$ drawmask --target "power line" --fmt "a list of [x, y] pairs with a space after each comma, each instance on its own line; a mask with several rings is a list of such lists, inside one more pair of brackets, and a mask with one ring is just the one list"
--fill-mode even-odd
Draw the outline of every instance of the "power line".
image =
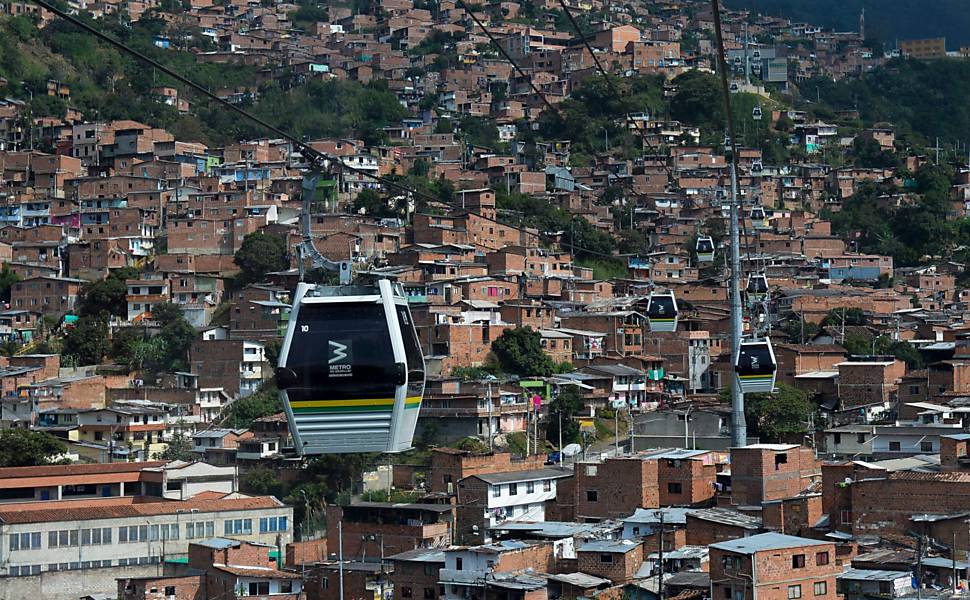
[[[618, 98], [622, 95], [611, 78], [609, 76], [575, 18], [570, 9], [564, 0], [559, 0], [559, 2], [576, 33], [591, 56], [597, 69], [604, 79], [612, 92]], [[627, 118], [628, 123], [632, 122], [642, 141], [652, 153], [659, 156], [659, 150], [646, 138], [646, 131], [643, 130], [639, 121], [633, 120], [628, 113]], [[679, 187], [675, 176], [665, 161], [660, 164], [664, 169], [670, 178], [671, 184], [675, 187]]]
[[[205, 87], [120, 41], [104, 33], [73, 15], [62, 10], [45, 0], [32, 0], [38, 5], [122, 52], [128, 54], [160, 71], [242, 117], [251, 121], [296, 146], [305, 159], [315, 163], [328, 161], [333, 168], [349, 172], [378, 182], [390, 187], [436, 203], [445, 201], [439, 198], [385, 176], [380, 176], [361, 169], [344, 164], [339, 158], [316, 149], [296, 137], [259, 117], [220, 97]], [[590, 254], [614, 258], [616, 256], [569, 244], [572, 252], [578, 250]], [[497, 220], [467, 209], [458, 209], [452, 205], [452, 208], [504, 226], [509, 226]], [[548, 106], [558, 113], [555, 108], [538, 90], [526, 75], [530, 84]], [[469, 10], [462, 0], [458, 0], [481, 28], [481, 23]], [[514, 62], [510, 60], [520, 73], [525, 73]], [[484, 30], [489, 37], [495, 41], [490, 31]]]
[[501, 46], [495, 36], [481, 21], [467, 5], [464, 0], [457, 0], [457, 2], [481, 30], [521, 77], [525, 79], [533, 91], [546, 106], [561, 117], [561, 112], [547, 99], [545, 94], [536, 86], [532, 79], [513, 59], [503, 46]]
[[208, 89], [159, 62], [132, 48], [44, 0], [32, 0], [38, 5], [96, 37], [100, 40], [164, 73], [224, 107], [257, 124], [273, 134], [279, 136], [294, 145], [307, 160], [312, 162], [329, 161], [333, 168], [353, 173], [379, 182], [392, 188], [411, 193], [431, 201], [440, 202], [440, 199], [386, 177], [375, 175], [365, 170], [344, 164], [338, 157], [319, 151], [296, 137], [259, 117], [220, 97]]

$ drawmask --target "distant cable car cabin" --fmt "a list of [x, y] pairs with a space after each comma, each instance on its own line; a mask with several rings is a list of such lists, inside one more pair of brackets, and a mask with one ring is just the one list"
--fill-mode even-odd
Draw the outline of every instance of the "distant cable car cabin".
[[755, 393], [769, 393], [773, 391], [777, 369], [777, 364], [770, 341], [766, 339], [750, 338], [740, 341], [735, 369], [742, 393], [746, 394]]
[[715, 246], [711, 236], [702, 236], [697, 239], [695, 251], [696, 251], [698, 262], [713, 262], [715, 255]]
[[750, 217], [753, 227], [759, 229], [763, 229], [767, 228], [767, 217], [766, 212], [762, 206], [754, 206], [750, 212]]
[[752, 302], [761, 302], [767, 297], [769, 289], [768, 281], [766, 275], [762, 274], [750, 274], [748, 278], [745, 290], [749, 301]]
[[752, 119], [756, 121], [760, 121], [763, 115], [762, 112], [762, 108], [759, 106], [755, 106], [752, 110]]
[[679, 314], [676, 300], [673, 292], [654, 292], [649, 295], [647, 309], [648, 324], [651, 332], [672, 332], [676, 331], [677, 323]]
[[400, 452], [410, 450], [425, 384], [425, 364], [403, 288], [386, 280], [380, 280], [373, 285], [317, 286], [305, 283], [298, 284], [288, 328], [281, 350], [277, 377], [296, 450], [302, 455], [367, 452]]

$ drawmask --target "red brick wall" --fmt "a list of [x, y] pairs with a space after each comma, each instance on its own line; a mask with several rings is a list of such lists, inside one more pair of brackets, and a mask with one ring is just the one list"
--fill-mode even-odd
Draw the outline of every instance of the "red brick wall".
[[749, 506], [758, 506], [765, 501], [793, 497], [808, 487], [814, 474], [819, 473], [819, 467], [811, 449], [800, 446], [789, 450], [780, 451], [759, 447], [731, 448], [732, 479], [732, 503], [736, 505]]
[[[788, 586], [801, 585], [801, 598], [836, 600], [835, 575], [843, 570], [835, 562], [835, 544], [822, 545], [774, 550], [748, 555], [730, 553], [712, 547], [710, 551], [710, 569], [713, 598], [725, 598], [724, 589], [733, 585], [735, 590], [744, 590], [746, 600], [753, 600], [754, 596], [750, 583], [753, 559], [756, 579], [756, 597], [760, 600], [788, 600]], [[724, 557], [741, 557], [741, 571], [726, 570], [724, 562]], [[805, 558], [805, 567], [793, 569], [792, 556], [801, 553]], [[814, 595], [814, 583], [824, 581], [826, 585], [826, 594]], [[824, 565], [817, 565], [816, 553], [828, 553], [828, 562]]]
[[[705, 465], [702, 461], [694, 460], [676, 460], [658, 459], [658, 481], [657, 485], [660, 505], [667, 506], [705, 505], [711, 502], [715, 493], [714, 484], [716, 477], [716, 465]], [[678, 484], [680, 491], [676, 492]]]
[[438, 583], [438, 570], [443, 567], [444, 563], [411, 562], [406, 561], [393, 561], [393, 572], [390, 576], [391, 585], [393, 586], [394, 598], [407, 599], [404, 588], [410, 588], [411, 598], [418, 599], [427, 598], [425, 590], [430, 589], [432, 594], [431, 598], [438, 598], [442, 590]]
[[[162, 577], [151, 579], [117, 579], [119, 600], [173, 600], [203, 600], [205, 596], [202, 586], [202, 578], [198, 576], [186, 576], [184, 577]], [[175, 588], [174, 596], [165, 593], [170, 586]]]
[[[578, 518], [592, 518], [601, 519], [626, 517], [634, 513], [637, 508], [656, 508], [660, 506], [656, 484], [657, 478], [657, 461], [645, 461], [638, 458], [612, 458], [600, 463], [576, 463], [574, 468], [576, 492], [576, 514]], [[592, 501], [588, 492], [595, 492], [596, 500]], [[592, 476], [593, 468], [597, 474]]]
[[745, 528], [733, 525], [698, 519], [687, 515], [686, 544], [694, 546], [707, 546], [711, 544], [740, 538], [750, 534]]
[[[638, 547], [626, 553], [617, 553], [585, 552], [581, 551], [577, 552], [579, 571], [588, 574], [608, 579], [617, 584], [625, 583], [631, 581], [643, 562], [643, 551]], [[602, 562], [601, 557], [608, 554], [612, 559], [611, 563]]]

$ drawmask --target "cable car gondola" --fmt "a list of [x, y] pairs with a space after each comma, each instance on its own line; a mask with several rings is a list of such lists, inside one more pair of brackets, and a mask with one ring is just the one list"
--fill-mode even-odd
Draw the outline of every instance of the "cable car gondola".
[[277, 378], [297, 452], [302, 455], [360, 452], [400, 452], [410, 449], [425, 384], [425, 364], [403, 288], [386, 280], [378, 280], [375, 285], [320, 286], [304, 283], [298, 284], [288, 327], [280, 355]]
[[768, 294], [769, 288], [767, 277], [763, 274], [752, 274], [748, 276], [746, 288], [746, 292], [749, 302], [760, 302], [764, 300]]
[[750, 212], [750, 218], [752, 222], [752, 226], [758, 229], [763, 229], [767, 228], [767, 216], [763, 207], [759, 206], [754, 206]]
[[651, 293], [648, 299], [647, 310], [648, 324], [651, 332], [672, 332], [676, 331], [678, 316], [678, 312], [677, 303], [673, 292], [658, 292]]
[[713, 240], [710, 236], [702, 236], [697, 239], [695, 251], [696, 251], [698, 262], [713, 262], [715, 254], [715, 248]]
[[772, 392], [774, 388], [777, 365], [771, 344], [768, 339], [748, 338], [740, 341], [735, 369], [742, 393], [746, 394]]
[[752, 119], [756, 121], [760, 121], [763, 115], [761, 106], [757, 104], [752, 110]]

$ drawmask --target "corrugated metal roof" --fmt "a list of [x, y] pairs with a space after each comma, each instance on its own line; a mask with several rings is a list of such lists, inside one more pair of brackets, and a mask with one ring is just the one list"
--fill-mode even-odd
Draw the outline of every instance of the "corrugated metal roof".
[[745, 554], [752, 554], [761, 551], [809, 546], [825, 545], [828, 543], [811, 539], [770, 532], [743, 538], [713, 544], [709, 547], [726, 551]]

